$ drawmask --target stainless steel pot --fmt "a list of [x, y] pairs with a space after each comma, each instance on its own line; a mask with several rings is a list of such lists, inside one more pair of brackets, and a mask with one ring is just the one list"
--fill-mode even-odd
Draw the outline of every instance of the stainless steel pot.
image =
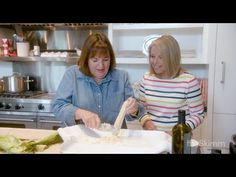
[[6, 92], [19, 93], [24, 91], [29, 90], [29, 82], [33, 82], [33, 80], [26, 79], [30, 77], [26, 76], [28, 77], [24, 76], [20, 76], [22, 75], [19, 73], [13, 73], [13, 75], [9, 76], [5, 76], [3, 77], [3, 81], [5, 86], [5, 90]]

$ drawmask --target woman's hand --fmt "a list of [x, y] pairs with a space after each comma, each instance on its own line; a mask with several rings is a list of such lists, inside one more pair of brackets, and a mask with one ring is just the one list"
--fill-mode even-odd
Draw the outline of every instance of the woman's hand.
[[156, 126], [154, 124], [151, 119], [149, 121], [148, 119], [145, 123], [144, 121], [143, 128], [145, 130], [157, 130]]
[[138, 104], [136, 100], [137, 99], [132, 98], [134, 97], [129, 97], [127, 100], [126, 114], [133, 114], [137, 113], [138, 109]]
[[172, 131], [166, 131], [166, 133], [170, 135], [171, 137], [172, 135]]
[[101, 123], [101, 121], [98, 115], [95, 113], [85, 110], [81, 109], [77, 109], [75, 113], [75, 119], [78, 120], [82, 120], [84, 123], [86, 127], [93, 128], [99, 128]]

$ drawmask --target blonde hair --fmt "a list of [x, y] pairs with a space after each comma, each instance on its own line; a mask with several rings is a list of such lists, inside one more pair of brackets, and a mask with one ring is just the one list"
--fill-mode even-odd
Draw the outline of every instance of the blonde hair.
[[[181, 66], [181, 54], [179, 45], [176, 39], [170, 35], [163, 35], [160, 37], [153, 41], [149, 47], [149, 61], [150, 59], [151, 50], [153, 46], [157, 46], [159, 48], [161, 56], [164, 59], [168, 75], [172, 78], [178, 77], [182, 69]], [[155, 74], [155, 72], [151, 65], [149, 70], [151, 74]]]
[[97, 32], [99, 33], [94, 33], [88, 36], [83, 45], [81, 54], [80, 58], [77, 63], [80, 67], [80, 71], [86, 75], [88, 76], [92, 76], [92, 75], [89, 69], [88, 62], [89, 58], [91, 58], [97, 55], [107, 57], [111, 58], [110, 59], [110, 63], [109, 72], [112, 68], [113, 70], [116, 66], [115, 55], [111, 44], [109, 40], [105, 34], [101, 33]]

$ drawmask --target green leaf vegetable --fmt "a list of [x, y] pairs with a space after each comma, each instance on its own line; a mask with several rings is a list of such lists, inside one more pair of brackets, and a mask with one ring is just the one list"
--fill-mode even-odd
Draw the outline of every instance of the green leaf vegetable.
[[12, 135], [10, 135], [0, 136], [0, 150], [1, 150], [8, 153], [35, 153], [36, 151], [43, 150], [49, 147], [50, 145], [63, 142], [60, 136], [56, 131], [48, 136], [38, 140], [32, 141], [24, 141]]

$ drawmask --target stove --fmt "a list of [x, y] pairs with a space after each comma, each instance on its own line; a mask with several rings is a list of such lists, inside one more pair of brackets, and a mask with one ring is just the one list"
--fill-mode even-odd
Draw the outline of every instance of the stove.
[[7, 112], [11, 111], [30, 112], [52, 112], [51, 109], [51, 101], [54, 95], [53, 93], [49, 93], [40, 91], [26, 91], [28, 92], [18, 93], [1, 93], [0, 96], [0, 111], [7, 111]]
[[[55, 93], [49, 93], [41, 91], [28, 91], [20, 93], [0, 93], [0, 127], [6, 126], [7, 127], [28, 128], [33, 128], [52, 129], [56, 129], [60, 127], [60, 121], [56, 120], [54, 115], [52, 112], [52, 100]], [[20, 125], [20, 127], [17, 126]]]
[[30, 98], [28, 97], [39, 95], [44, 93], [46, 92], [40, 91], [25, 91], [27, 92], [16, 93], [12, 93], [8, 92], [0, 93], [0, 99], [3, 98]]

